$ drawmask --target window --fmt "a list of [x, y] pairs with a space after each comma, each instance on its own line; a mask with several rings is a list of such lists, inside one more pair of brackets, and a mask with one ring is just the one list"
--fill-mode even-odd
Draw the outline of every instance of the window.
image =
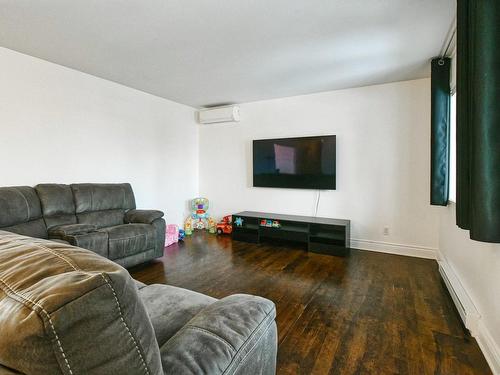
[[450, 153], [449, 176], [449, 200], [455, 202], [456, 202], [456, 93], [454, 92], [451, 97], [450, 106]]

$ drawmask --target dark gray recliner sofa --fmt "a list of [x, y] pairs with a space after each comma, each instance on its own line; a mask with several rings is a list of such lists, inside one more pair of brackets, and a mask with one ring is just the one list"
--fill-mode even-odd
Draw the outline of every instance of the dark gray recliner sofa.
[[60, 243], [0, 231], [0, 374], [99, 375], [103, 374], [158, 375], [164, 374], [187, 375], [201, 374], [270, 375], [275, 373], [277, 346], [276, 310], [273, 303], [261, 297], [239, 294], [226, 297], [219, 300], [191, 291], [166, 285], [146, 285], [133, 280], [124, 268], [90, 251]]
[[0, 229], [37, 238], [50, 239], [91, 250], [125, 267], [129, 267], [162, 256], [165, 238], [165, 222], [163, 218], [163, 212], [155, 210], [136, 210], [135, 199], [130, 183], [123, 184], [40, 184], [33, 188], [25, 186], [0, 188]]

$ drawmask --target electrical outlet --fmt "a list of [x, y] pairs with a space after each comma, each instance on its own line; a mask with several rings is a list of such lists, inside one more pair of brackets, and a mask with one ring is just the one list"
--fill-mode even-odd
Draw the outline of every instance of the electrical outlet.
[[387, 226], [385, 226], [383, 230], [383, 234], [386, 236], [390, 235], [389, 234], [389, 227]]

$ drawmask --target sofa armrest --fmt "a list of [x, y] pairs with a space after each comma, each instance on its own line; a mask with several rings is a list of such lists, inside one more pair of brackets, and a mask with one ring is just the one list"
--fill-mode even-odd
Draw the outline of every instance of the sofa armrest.
[[274, 303], [264, 298], [249, 295], [237, 294], [219, 300], [201, 311], [160, 348], [163, 366], [166, 374], [223, 374], [275, 374], [277, 347], [277, 330], [275, 320], [276, 313]]
[[102, 256], [107, 258], [109, 257], [108, 244], [108, 234], [105, 232], [96, 231], [92, 232], [65, 236], [66, 237], [62, 238], [71, 244], [71, 245], [83, 248], [94, 252]]
[[141, 210], [133, 209], [126, 212], [125, 217], [125, 223], [139, 223], [150, 224], [154, 221], [164, 216], [164, 212], [157, 210]]
[[97, 230], [96, 226], [92, 224], [69, 224], [67, 225], [62, 225], [56, 226], [48, 230], [49, 238], [56, 237], [54, 238], [59, 238], [63, 239], [65, 236], [83, 234], [91, 232]]

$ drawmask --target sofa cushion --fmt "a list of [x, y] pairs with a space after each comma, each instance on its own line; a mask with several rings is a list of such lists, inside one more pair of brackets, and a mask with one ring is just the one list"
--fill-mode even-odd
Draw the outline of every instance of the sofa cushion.
[[125, 211], [120, 209], [116, 209], [114, 210], [110, 210], [96, 211], [86, 212], [77, 214], [77, 219], [79, 223], [86, 224], [92, 224], [99, 228], [114, 226], [124, 224], [124, 219]]
[[20, 186], [16, 187], [0, 187], [0, 228], [12, 232], [42, 238], [47, 238], [47, 231], [42, 218], [42, 213], [39, 199], [34, 189], [26, 186]]
[[0, 323], [1, 330], [0, 351], [0, 365], [27, 374], [163, 374], [158, 346], [150, 320], [141, 300], [135, 283], [126, 270], [114, 263], [89, 251], [49, 241], [0, 232]]
[[16, 187], [0, 187], [0, 227], [5, 227], [27, 222], [40, 218], [42, 214], [39, 200], [34, 189], [27, 186], [20, 186]]
[[45, 239], [48, 238], [46, 225], [44, 221], [42, 218], [34, 220], [28, 222], [15, 225], [8, 227], [0, 228], [2, 230], [18, 234], [32, 237], [41, 238]]
[[162, 211], [156, 210], [141, 210], [133, 209], [126, 212], [124, 219], [126, 223], [137, 223], [152, 224], [156, 220], [161, 218], [165, 215]]
[[[276, 313], [274, 303], [264, 298], [250, 295], [236, 294], [221, 299], [213, 303], [202, 310], [179, 330], [173, 337], [160, 347], [163, 366], [166, 374], [267, 374], [274, 373], [276, 356], [277, 341], [275, 317]], [[254, 355], [256, 348], [261, 349], [263, 345], [267, 356], [262, 356], [262, 351], [258, 350], [259, 357], [264, 361], [255, 363], [254, 366], [247, 366], [248, 359], [256, 360]]]
[[48, 229], [58, 225], [69, 224], [75, 224], [77, 221], [75, 213], [75, 208], [72, 191], [69, 185], [59, 184], [38, 184], [35, 189], [39, 197], [44, 218]]
[[97, 230], [97, 226], [90, 224], [69, 224], [67, 225], [59, 225], [51, 228], [48, 232], [50, 237], [63, 238], [68, 235], [73, 235], [86, 233]]
[[96, 184], [86, 183], [84, 184], [72, 184], [71, 188], [73, 192], [74, 200], [77, 214], [87, 212], [118, 209], [123, 210], [135, 209], [135, 200], [131, 185], [127, 183], [119, 184]]
[[146, 224], [125, 224], [121, 225], [99, 229], [99, 232], [104, 232], [108, 234], [109, 245], [108, 243], [109, 258], [112, 259], [123, 258], [150, 249], [154, 249], [155, 245], [155, 232], [153, 226]]
[[108, 236], [106, 232], [98, 232], [97, 231], [93, 232], [76, 234], [69, 234], [64, 236], [63, 239], [71, 244], [71, 245], [79, 247], [90, 250], [104, 257], [108, 258]]
[[147, 286], [140, 285], [139, 295], [143, 302], [146, 308], [153, 325], [158, 343], [161, 347], [167, 341], [202, 309], [217, 301], [216, 299], [193, 291], [167, 285], [154, 284]]

